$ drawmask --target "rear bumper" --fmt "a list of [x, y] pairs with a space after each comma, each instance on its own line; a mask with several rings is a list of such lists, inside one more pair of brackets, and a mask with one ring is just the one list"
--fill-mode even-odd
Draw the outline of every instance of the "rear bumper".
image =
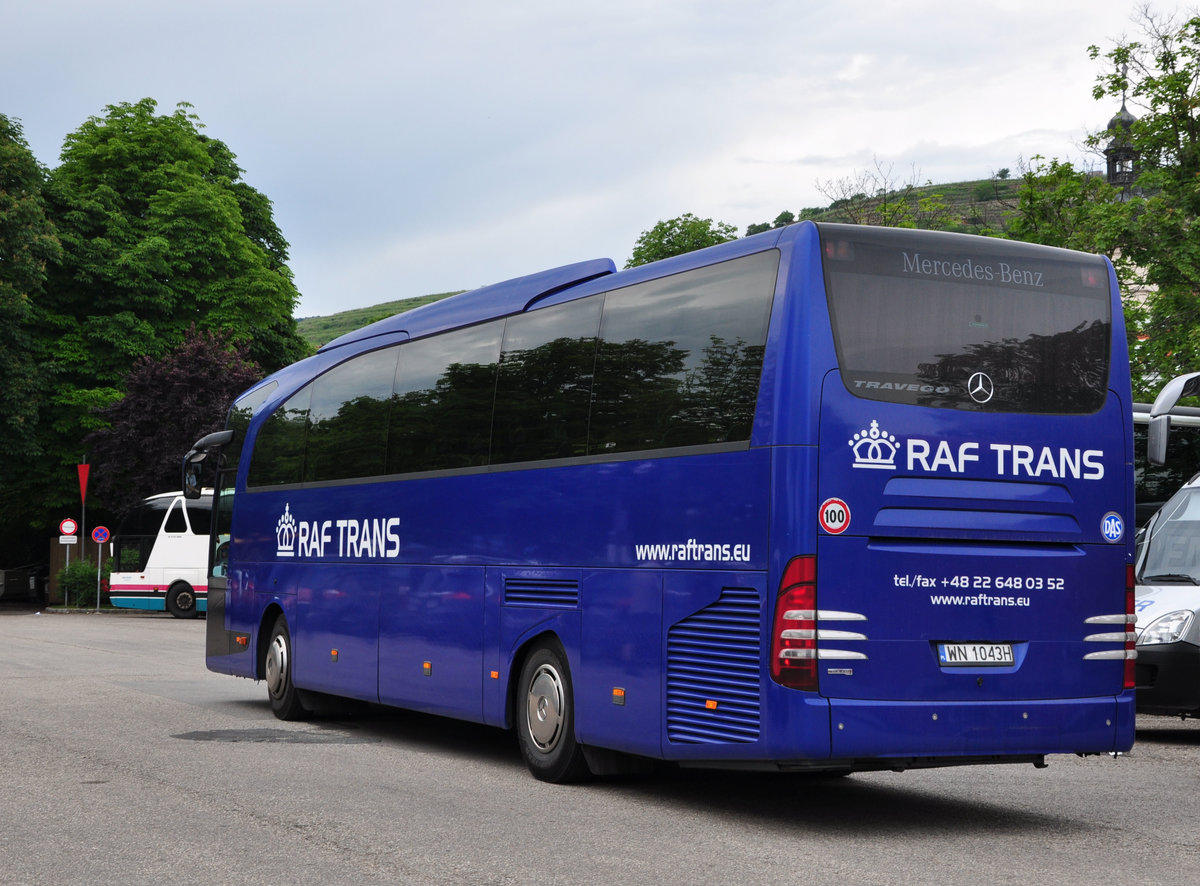
[[1119, 696], [1083, 699], [998, 702], [888, 702], [830, 699], [833, 758], [958, 758], [980, 756], [1021, 756], [1063, 753], [1112, 753], [1130, 750], [1134, 740], [1134, 693], [1126, 692]]
[[1045, 756], [1055, 754], [1108, 754], [1129, 751], [1135, 740], [1135, 697], [1132, 689], [1115, 696], [1047, 700], [987, 701], [890, 701], [826, 698], [779, 688], [756, 742], [665, 743], [665, 756], [683, 765], [725, 768], [858, 771], [876, 769], [900, 769], [999, 763], [1040, 763]]

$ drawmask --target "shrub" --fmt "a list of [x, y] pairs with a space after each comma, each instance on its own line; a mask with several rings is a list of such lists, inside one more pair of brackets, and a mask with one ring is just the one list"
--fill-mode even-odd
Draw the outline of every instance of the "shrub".
[[97, 582], [97, 570], [95, 564], [85, 561], [77, 560], [72, 562], [59, 571], [57, 578], [59, 589], [64, 593], [64, 601], [73, 607], [92, 607], [96, 606]]

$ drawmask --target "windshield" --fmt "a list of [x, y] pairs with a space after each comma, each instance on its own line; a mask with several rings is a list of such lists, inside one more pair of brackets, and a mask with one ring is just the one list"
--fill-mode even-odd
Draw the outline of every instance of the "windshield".
[[1176, 582], [1200, 584], [1200, 486], [1183, 488], [1163, 506], [1149, 523], [1140, 542], [1137, 571], [1137, 582], [1145, 584]]
[[1103, 258], [982, 237], [922, 238], [906, 232], [850, 226], [822, 226], [827, 294], [842, 380], [850, 392], [867, 399], [976, 411], [1075, 414], [1096, 412], [1104, 404], [1108, 385], [1111, 314], [1108, 267]]

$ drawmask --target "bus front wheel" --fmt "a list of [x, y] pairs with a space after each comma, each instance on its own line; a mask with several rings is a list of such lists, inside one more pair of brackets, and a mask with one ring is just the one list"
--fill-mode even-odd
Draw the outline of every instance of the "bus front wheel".
[[282, 720], [292, 720], [303, 719], [307, 712], [300, 699], [299, 692], [292, 681], [292, 647], [286, 618], [279, 614], [272, 628], [269, 640], [264, 653], [263, 666], [263, 674], [267, 685], [269, 697], [275, 716]]
[[519, 745], [528, 768], [535, 777], [546, 782], [563, 783], [577, 780], [589, 774], [581, 746], [576, 741], [574, 731], [574, 702], [569, 670], [565, 654], [557, 643], [546, 643], [535, 648], [525, 661], [518, 686], [516, 725]]
[[193, 588], [185, 582], [177, 582], [170, 587], [166, 595], [166, 608], [175, 618], [195, 618], [198, 613], [196, 602], [196, 596]]

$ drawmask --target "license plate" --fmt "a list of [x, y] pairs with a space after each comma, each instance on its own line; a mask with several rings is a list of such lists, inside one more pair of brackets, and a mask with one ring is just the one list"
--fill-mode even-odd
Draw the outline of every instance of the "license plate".
[[1010, 666], [1014, 663], [1012, 644], [1008, 643], [937, 643], [939, 661], [942, 667]]

